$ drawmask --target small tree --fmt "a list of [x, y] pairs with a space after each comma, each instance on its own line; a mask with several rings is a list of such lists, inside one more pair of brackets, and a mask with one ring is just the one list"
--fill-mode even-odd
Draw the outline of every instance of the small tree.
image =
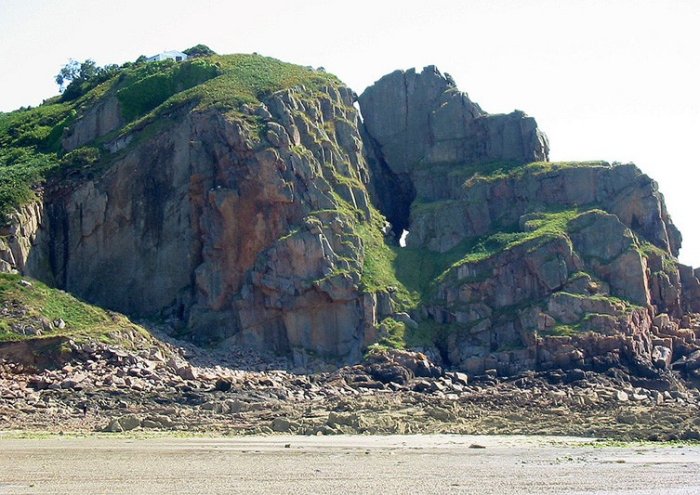
[[55, 81], [59, 86], [59, 91], [63, 92], [66, 86], [72, 81], [76, 79], [80, 76], [81, 63], [71, 58], [69, 61], [60, 71], [55, 77]]
[[71, 58], [55, 77], [55, 81], [59, 86], [59, 90], [63, 95], [63, 100], [70, 100], [78, 97], [85, 93], [100, 83], [110, 78], [118, 72], [119, 68], [116, 64], [112, 64], [102, 67], [98, 67], [94, 60], [88, 59], [81, 63]]
[[203, 44], [198, 44], [194, 46], [183, 51], [189, 57], [201, 57], [215, 55], [217, 54], [207, 46]]
[[88, 81], [92, 79], [97, 76], [100, 69], [96, 65], [95, 60], [88, 59], [80, 64], [80, 69], [79, 78], [84, 81]]

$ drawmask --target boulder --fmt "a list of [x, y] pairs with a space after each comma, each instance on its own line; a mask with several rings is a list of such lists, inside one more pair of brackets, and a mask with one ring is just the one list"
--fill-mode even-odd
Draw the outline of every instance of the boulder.
[[669, 347], [663, 346], [654, 346], [652, 353], [652, 358], [653, 364], [657, 367], [662, 369], [666, 369], [670, 367], [672, 359], [672, 351]]
[[383, 383], [395, 383], [403, 385], [407, 384], [409, 380], [413, 377], [413, 373], [405, 367], [395, 364], [386, 363], [382, 364], [376, 363], [368, 366], [368, 372], [372, 378]]
[[142, 422], [141, 418], [135, 415], [126, 415], [119, 418], [112, 419], [108, 424], [102, 431], [109, 432], [121, 432], [128, 431], [132, 430], [141, 426]]
[[291, 421], [286, 418], [280, 417], [276, 417], [271, 423], [271, 428], [274, 432], [283, 433], [290, 433], [294, 432], [298, 428], [297, 424]]

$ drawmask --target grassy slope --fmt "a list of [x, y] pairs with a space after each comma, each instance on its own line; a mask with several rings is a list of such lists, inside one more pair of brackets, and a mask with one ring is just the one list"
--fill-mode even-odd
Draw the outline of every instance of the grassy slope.
[[52, 173], [74, 164], [70, 157], [65, 157], [60, 148], [60, 142], [65, 129], [87, 109], [106, 96], [115, 94], [120, 102], [126, 126], [105, 138], [115, 137], [155, 120], [164, 112], [181, 105], [213, 106], [235, 112], [245, 103], [254, 104], [265, 95], [284, 88], [301, 85], [315, 90], [328, 85], [339, 85], [338, 79], [333, 75], [257, 55], [227, 55], [193, 59], [180, 63], [169, 61], [123, 66], [115, 77], [95, 87], [79, 98], [65, 102], [58, 96], [37, 107], [0, 114], [0, 215], [6, 216], [12, 209], [35, 198], [35, 188]]
[[[51, 288], [40, 282], [16, 275], [0, 274], [0, 310], [4, 313], [0, 319], [0, 342], [14, 341], [61, 336], [69, 337], [81, 341], [93, 339], [108, 343], [123, 342], [124, 333], [148, 338], [147, 331], [129, 320], [125, 316], [90, 305], [62, 291]], [[41, 329], [41, 320], [52, 322], [61, 319], [66, 323], [65, 328], [43, 331], [41, 336], [26, 336], [12, 328], [29, 325]], [[30, 285], [22, 284], [22, 280], [29, 281]]]

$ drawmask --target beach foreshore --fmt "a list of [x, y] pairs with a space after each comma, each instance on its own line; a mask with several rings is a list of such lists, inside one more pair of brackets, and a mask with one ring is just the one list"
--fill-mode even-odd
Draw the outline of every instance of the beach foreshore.
[[700, 492], [700, 445], [639, 443], [613, 444], [574, 437], [528, 436], [413, 435], [347, 435], [330, 437], [289, 435], [179, 438], [171, 434], [151, 437], [89, 435], [84, 437], [52, 436], [37, 438], [0, 433], [0, 494], [100, 493], [105, 494], [205, 494], [338, 493], [511, 494], [595, 493], [600, 494], [691, 494]]

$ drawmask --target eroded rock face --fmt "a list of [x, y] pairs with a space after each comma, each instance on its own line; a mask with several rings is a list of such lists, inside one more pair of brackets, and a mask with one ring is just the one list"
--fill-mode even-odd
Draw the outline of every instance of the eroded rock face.
[[43, 204], [40, 200], [23, 206], [13, 212], [4, 226], [0, 227], [0, 273], [19, 273], [26, 271], [28, 258], [36, 243], [37, 232], [42, 224], [44, 216]]
[[424, 185], [420, 177], [437, 164], [475, 164], [501, 161], [517, 163], [546, 160], [548, 156], [548, 145], [546, 137], [538, 128], [534, 119], [518, 111], [505, 115], [491, 115], [486, 113], [464, 93], [458, 91], [452, 79], [442, 74], [432, 65], [418, 73], [414, 70], [397, 71], [385, 76], [364, 91], [359, 99], [368, 139], [372, 144], [369, 158], [375, 182], [374, 191], [380, 207], [400, 235], [408, 220], [400, 217], [407, 212], [395, 206], [397, 192], [405, 200], [413, 201], [413, 191]]
[[358, 359], [378, 315], [376, 296], [359, 289], [365, 248], [356, 231], [358, 222], [369, 224], [372, 211], [365, 186], [368, 176], [352, 92], [346, 88], [327, 87], [321, 95], [299, 88], [277, 92], [255, 107], [244, 107], [242, 116], [227, 116], [216, 110], [178, 111], [170, 117], [172, 123], [152, 137], [133, 136], [134, 142], [104, 174], [94, 179], [77, 179], [49, 192], [39, 248], [31, 253], [28, 272], [96, 303], [133, 315], [164, 315], [187, 327], [197, 341], [217, 341], [230, 338], [235, 342], [285, 353], [310, 352], [346, 360]]
[[451, 261], [441, 266], [423, 297], [422, 320], [437, 323], [446, 334], [434, 341], [445, 361], [474, 374], [491, 369], [506, 375], [529, 369], [614, 366], [622, 361], [634, 363], [643, 370], [681, 355], [696, 344], [694, 331], [683, 332], [670, 343], [658, 340], [674, 326], [654, 324], [654, 315], [668, 313], [678, 329], [682, 315], [695, 305], [700, 288], [696, 272], [674, 264], [682, 238], [669, 217], [657, 184], [633, 165], [601, 163], [547, 164], [548, 143], [533, 119], [519, 112], [492, 117], [456, 89], [449, 76], [443, 76], [432, 66], [421, 71], [393, 72], [366, 90], [360, 97], [375, 198], [398, 234], [407, 229], [406, 248], [424, 260], [443, 257]]
[[89, 108], [83, 115], [79, 116], [75, 123], [70, 127], [69, 131], [64, 137], [62, 141], [63, 148], [67, 151], [71, 151], [109, 133], [121, 127], [124, 123], [121, 113], [118, 98], [115, 96], [111, 96], [100, 101], [95, 105]]
[[[623, 363], [643, 374], [667, 368], [699, 349], [700, 272], [675, 262], [682, 238], [670, 219], [657, 184], [633, 165], [598, 163], [549, 164], [547, 140], [532, 118], [520, 112], [490, 116], [456, 88], [451, 78], [430, 67], [421, 71], [397, 71], [379, 80], [358, 98], [364, 121], [360, 121], [352, 91], [340, 85], [311, 90], [301, 86], [268, 94], [259, 102], [228, 111], [184, 105], [166, 111], [159, 122], [144, 122], [102, 145], [108, 158], [87, 172], [75, 172], [47, 186], [42, 203], [22, 210], [0, 238], [0, 270], [25, 272], [98, 304], [136, 316], [159, 316], [196, 341], [241, 344], [292, 356], [302, 366], [312, 355], [344, 362], [358, 361], [369, 344], [417, 336], [429, 341], [413, 346], [446, 365], [473, 373], [510, 374], [532, 369], [571, 368], [603, 369]], [[123, 124], [116, 99], [107, 98], [82, 114], [63, 138], [66, 151], [95, 141]], [[408, 229], [406, 251], [381, 245], [383, 221], [375, 207], [385, 213], [396, 236]]]
[[[477, 177], [472, 167], [459, 165], [438, 167], [416, 174], [417, 196], [418, 201], [411, 210], [409, 245], [445, 252], [466, 239], [475, 238], [503, 228], [516, 228], [523, 216], [532, 211], [542, 210], [599, 208], [613, 214], [626, 226], [633, 229], [658, 247], [676, 256], [680, 247], [681, 237], [666, 210], [662, 195], [658, 191], [658, 186], [632, 164], [612, 165], [601, 162], [570, 167], [528, 166], [521, 171], [494, 177]], [[606, 241], [614, 241], [612, 235]]]
[[502, 160], [522, 163], [547, 159], [548, 150], [546, 139], [537, 128], [535, 121], [521, 112], [516, 112], [506, 115], [488, 115], [464, 93], [459, 92], [449, 76], [444, 76], [433, 66], [428, 66], [420, 74], [413, 70], [395, 72], [384, 77], [368, 88], [359, 98], [365, 124], [369, 135], [378, 142], [382, 158], [394, 174], [411, 173], [416, 167], [442, 163], [475, 163]]
[[[492, 244], [498, 235], [512, 236], [512, 240], [481, 256], [466, 256], [465, 261], [448, 269], [437, 282], [427, 310], [428, 317], [455, 329], [441, 346], [451, 362], [474, 374], [493, 368], [506, 375], [534, 368], [593, 366], [596, 359], [613, 365], [621, 360], [653, 362], [651, 342], [661, 334], [651, 321], [655, 314], [668, 312], [680, 318], [682, 289], [677, 269], [670, 262], [680, 245], [680, 236], [671, 222], [655, 186], [633, 166], [604, 164], [557, 170], [533, 168], [502, 177], [468, 180], [454, 199], [428, 201], [412, 209], [409, 246], [441, 252], [459, 252], [461, 246], [479, 242]], [[687, 273], [687, 286], [693, 286], [694, 277]], [[691, 331], [685, 343], [695, 340]], [[582, 176], [589, 180], [575, 181]]]

